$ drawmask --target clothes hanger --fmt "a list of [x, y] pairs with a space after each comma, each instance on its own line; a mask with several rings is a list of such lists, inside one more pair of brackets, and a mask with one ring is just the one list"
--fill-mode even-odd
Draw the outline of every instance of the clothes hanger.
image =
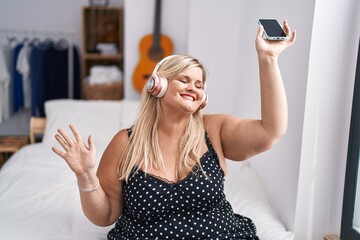
[[30, 42], [30, 39], [28, 35], [29, 35], [29, 32], [27, 31], [25, 31], [24, 36], [22, 42], [22, 43], [27, 44], [31, 43]]
[[64, 50], [68, 48], [69, 46], [69, 45], [68, 41], [64, 38], [60, 38], [56, 43], [54, 47], [59, 50]]
[[31, 45], [34, 46], [39, 46], [41, 44], [41, 40], [37, 37], [34, 37], [30, 42]]
[[31, 43], [30, 42], [30, 38], [26, 36], [25, 36], [22, 41], [22, 43], [27, 44]]
[[50, 37], [46, 37], [43, 41], [44, 44], [48, 45], [49, 44], [53, 44], [54, 42]]
[[14, 36], [10, 37], [7, 37], [7, 40], [9, 44], [14, 43], [16, 44], [18, 41], [16, 37]]

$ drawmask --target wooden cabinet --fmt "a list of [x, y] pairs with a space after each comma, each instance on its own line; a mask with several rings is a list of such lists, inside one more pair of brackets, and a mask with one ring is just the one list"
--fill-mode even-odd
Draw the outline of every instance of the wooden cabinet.
[[[121, 99], [123, 96], [123, 81], [114, 83], [99, 85], [89, 85], [86, 80], [90, 73], [90, 69], [94, 66], [118, 66], [123, 76], [123, 63], [124, 59], [123, 52], [123, 9], [118, 7], [96, 7], [93, 6], [89, 7], [84, 7], [82, 12], [83, 34], [82, 65], [82, 79], [83, 83], [82, 88], [82, 94], [84, 99]], [[103, 51], [99, 50], [99, 45], [110, 45], [115, 47], [116, 51]]]
[[11, 155], [17, 151], [22, 147], [29, 144], [29, 127], [30, 111], [24, 111], [19, 112], [15, 114], [10, 118], [0, 123], [0, 169], [3, 164]]

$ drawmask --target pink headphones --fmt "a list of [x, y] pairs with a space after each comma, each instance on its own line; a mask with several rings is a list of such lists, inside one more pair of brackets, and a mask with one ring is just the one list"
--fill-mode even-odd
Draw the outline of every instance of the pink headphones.
[[[153, 96], [160, 98], [163, 97], [167, 89], [168, 83], [168, 79], [164, 77], [162, 77], [156, 74], [159, 68], [165, 61], [169, 59], [178, 56], [176, 55], [169, 55], [161, 60], [161, 61], [157, 63], [154, 69], [152, 74], [148, 80], [147, 85], [147, 89], [149, 93]], [[204, 108], [206, 105], [208, 101], [208, 97], [205, 90], [206, 90], [206, 83], [204, 87], [204, 92], [201, 105], [200, 104], [199, 110]]]

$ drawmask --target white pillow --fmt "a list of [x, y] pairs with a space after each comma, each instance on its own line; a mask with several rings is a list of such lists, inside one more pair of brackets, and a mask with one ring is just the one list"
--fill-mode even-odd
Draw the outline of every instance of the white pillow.
[[290, 240], [294, 238], [294, 234], [286, 229], [284, 225], [279, 218], [271, 203], [270, 197], [261, 179], [254, 168], [249, 161], [236, 162], [232, 161], [227, 161], [229, 173], [225, 177], [225, 191], [226, 197], [232, 206], [235, 213], [243, 215], [252, 219], [256, 226], [258, 235], [261, 240]]
[[60, 100], [50, 100], [45, 103], [46, 125], [44, 135], [42, 141], [50, 145], [58, 144], [54, 136], [58, 129], [61, 128], [65, 130], [70, 136], [74, 136], [69, 128], [69, 124], [75, 125], [83, 138], [84, 142], [87, 142], [88, 136], [92, 134], [96, 146], [100, 145], [102, 147], [107, 145], [120, 128], [122, 109], [122, 101], [96, 100], [80, 100], [62, 99]]

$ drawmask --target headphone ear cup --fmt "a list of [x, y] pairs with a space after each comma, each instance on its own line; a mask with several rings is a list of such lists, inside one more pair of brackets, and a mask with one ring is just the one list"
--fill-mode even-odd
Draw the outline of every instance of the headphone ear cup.
[[148, 91], [151, 95], [159, 98], [163, 97], [167, 89], [168, 82], [166, 78], [158, 76], [159, 75], [153, 74], [148, 80], [147, 85], [147, 89]]
[[200, 104], [199, 110], [203, 109], [204, 107], [205, 109], [205, 105], [206, 106], [208, 101], [208, 97], [205, 91], [204, 92], [201, 105]]

